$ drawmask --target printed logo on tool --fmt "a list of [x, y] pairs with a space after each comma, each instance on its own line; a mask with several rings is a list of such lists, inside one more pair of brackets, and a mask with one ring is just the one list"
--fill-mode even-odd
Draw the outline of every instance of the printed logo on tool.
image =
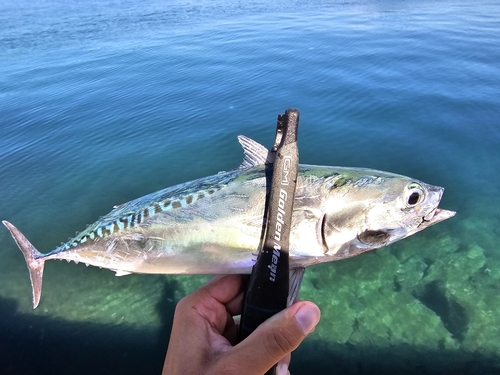
[[283, 164], [282, 177], [281, 185], [289, 185], [290, 181], [289, 180], [289, 176], [292, 163], [292, 157], [290, 156], [284, 156]]

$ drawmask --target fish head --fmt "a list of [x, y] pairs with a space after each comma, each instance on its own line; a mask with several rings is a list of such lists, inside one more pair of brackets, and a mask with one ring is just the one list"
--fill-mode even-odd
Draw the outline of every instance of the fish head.
[[433, 186], [407, 177], [374, 171], [367, 170], [340, 187], [330, 188], [329, 198], [326, 199], [320, 228], [325, 254], [340, 259], [350, 257], [394, 243], [455, 215], [453, 211], [445, 210], [438, 207], [444, 191], [442, 187]]

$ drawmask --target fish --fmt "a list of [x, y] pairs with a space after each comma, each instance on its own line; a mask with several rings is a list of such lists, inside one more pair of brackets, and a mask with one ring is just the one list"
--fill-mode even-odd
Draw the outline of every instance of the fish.
[[[3, 222], [24, 255], [30, 274], [34, 309], [40, 303], [44, 265], [47, 260], [57, 259], [70, 261], [112, 270], [119, 276], [135, 273], [152, 274], [249, 274], [255, 263], [265, 221], [265, 203], [270, 183], [274, 154], [262, 145], [244, 135], [237, 138], [243, 147], [244, 159], [239, 168], [166, 188], [120, 205], [65, 243], [46, 254], [39, 252], [17, 228], [7, 221]], [[444, 189], [402, 175], [370, 169], [299, 164], [291, 226], [289, 255], [291, 271], [302, 270], [311, 265], [353, 257], [398, 241], [454, 216], [456, 212], [438, 208]]]

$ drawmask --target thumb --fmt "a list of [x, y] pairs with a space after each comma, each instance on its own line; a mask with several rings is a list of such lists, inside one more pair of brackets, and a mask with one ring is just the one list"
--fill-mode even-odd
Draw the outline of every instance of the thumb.
[[320, 309], [312, 302], [303, 301], [296, 303], [265, 321], [250, 335], [233, 349], [238, 351], [238, 356], [243, 368], [238, 373], [247, 374], [263, 374], [270, 368], [288, 354], [295, 350], [308, 334], [312, 332], [320, 319]]

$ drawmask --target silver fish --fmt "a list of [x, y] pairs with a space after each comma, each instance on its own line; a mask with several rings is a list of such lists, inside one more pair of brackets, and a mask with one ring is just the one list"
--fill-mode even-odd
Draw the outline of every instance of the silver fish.
[[[40, 303], [44, 261], [52, 259], [63, 259], [114, 270], [118, 276], [133, 273], [166, 274], [209, 274], [250, 273], [255, 260], [263, 226], [264, 206], [267, 185], [266, 164], [272, 162], [272, 154], [265, 147], [246, 137], [238, 136], [239, 141], [243, 147], [245, 158], [240, 168], [167, 188], [115, 207], [112, 211], [67, 242], [46, 254], [40, 253], [19, 230], [7, 221], [3, 221], [25, 256], [32, 284], [34, 309]], [[438, 208], [444, 189], [403, 176], [370, 169], [300, 165], [296, 190], [290, 240], [290, 266], [292, 270], [300, 270], [310, 265], [352, 257], [398, 241], [439, 222], [454, 216], [455, 212]]]

